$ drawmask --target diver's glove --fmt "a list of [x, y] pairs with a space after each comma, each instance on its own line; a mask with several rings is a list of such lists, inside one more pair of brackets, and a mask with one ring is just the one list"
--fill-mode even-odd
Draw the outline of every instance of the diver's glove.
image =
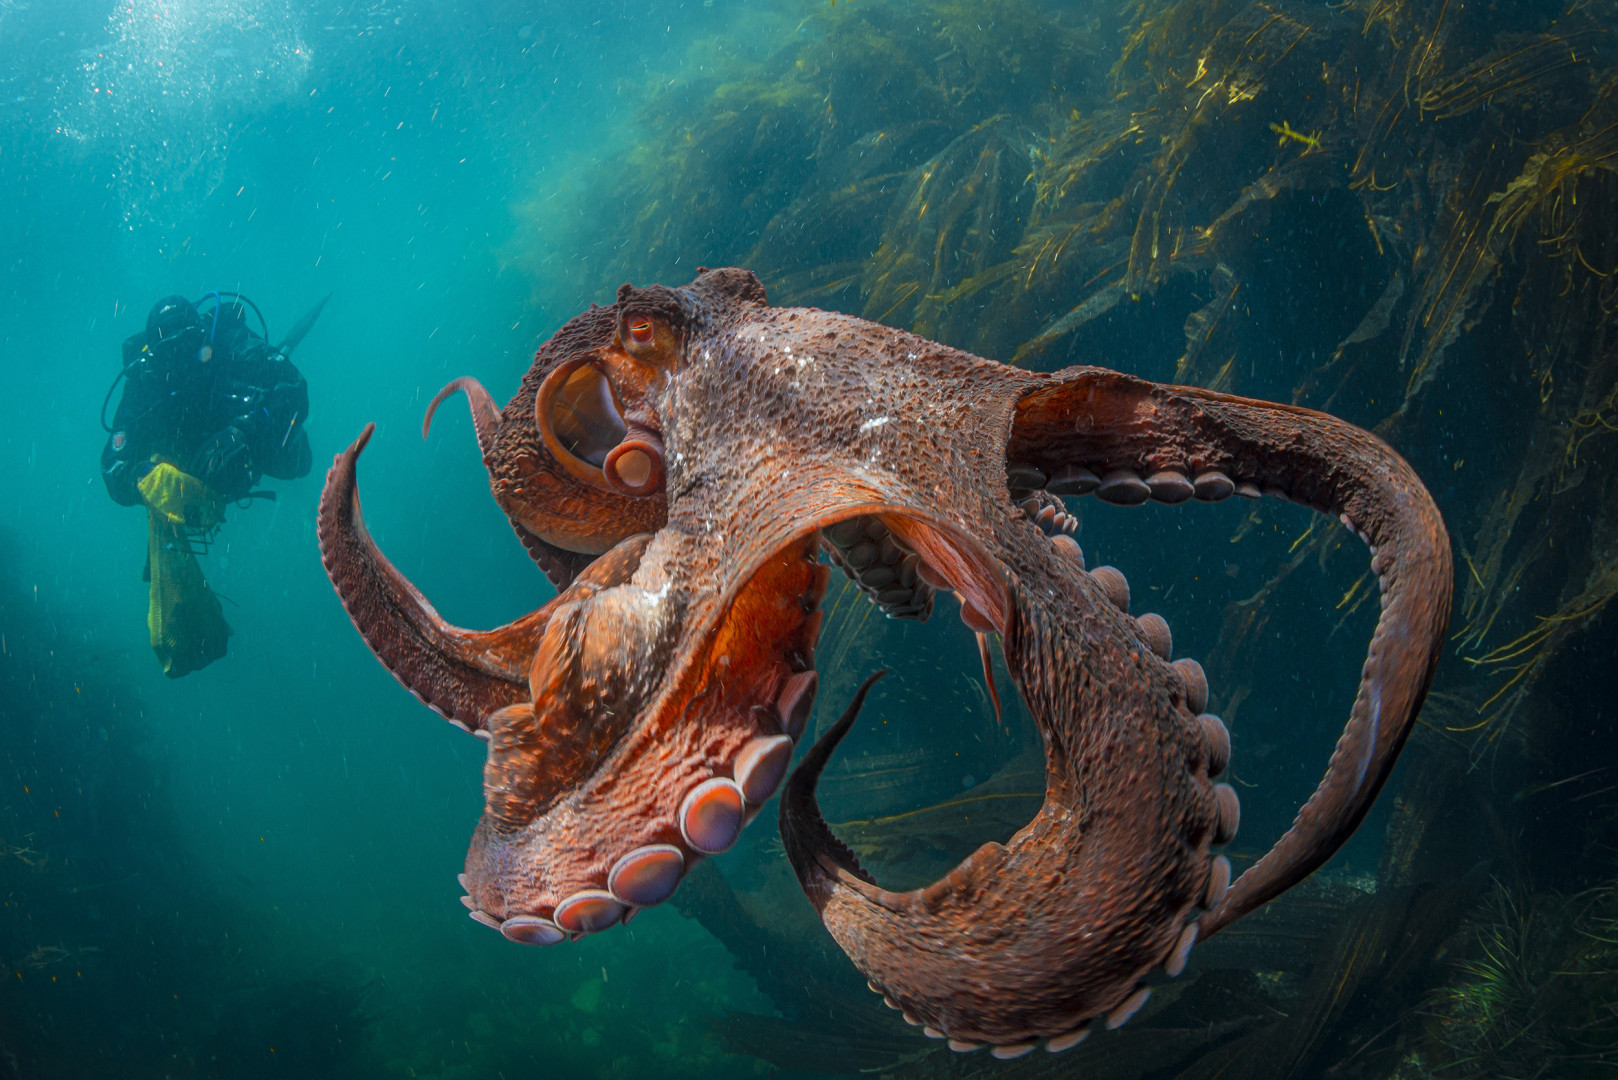
[[250, 433], [239, 426], [239, 422], [233, 422], [203, 444], [191, 458], [191, 473], [203, 478], [216, 489], [230, 493], [235, 498], [249, 490], [254, 482]]
[[153, 514], [173, 525], [194, 529], [210, 529], [222, 520], [224, 508], [222, 498], [202, 481], [182, 471], [171, 463], [161, 461], [154, 464], [137, 483], [138, 490]]

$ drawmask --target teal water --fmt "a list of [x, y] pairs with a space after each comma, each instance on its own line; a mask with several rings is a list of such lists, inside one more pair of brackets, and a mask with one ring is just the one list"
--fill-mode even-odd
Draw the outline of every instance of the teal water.
[[[998, 24], [971, 5], [390, 0], [0, 0], [0, 454], [8, 513], [0, 542], [0, 1077], [436, 1077], [770, 1075], [979, 1075], [1014, 1067], [940, 1052], [874, 1003], [797, 894], [768, 810], [711, 874], [626, 927], [549, 951], [518, 948], [466, 920], [455, 879], [481, 805], [482, 746], [421, 707], [372, 657], [332, 594], [315, 546], [314, 512], [327, 463], [370, 421], [379, 426], [359, 472], [368, 523], [383, 550], [453, 624], [482, 628], [512, 620], [553, 596], [491, 499], [468, 419], [454, 401], [421, 439], [422, 409], [450, 378], [475, 374], [503, 404], [547, 335], [590, 301], [609, 302], [619, 281], [682, 283], [697, 264], [754, 263], [777, 296], [861, 312], [1005, 359], [1083, 300], [1088, 270], [1004, 319], [985, 293], [965, 293], [941, 316], [863, 303], [882, 288], [809, 289], [886, 257], [868, 228], [886, 209], [791, 233], [825, 194], [917, 168], [992, 114], [1055, 133], [1110, 113], [1129, 16], [1103, 6], [1021, 3]], [[1604, 670], [1613, 539], [1599, 521], [1607, 438], [1541, 489], [1512, 481], [1536, 434], [1612, 428], [1611, 379], [1610, 313], [1567, 331], [1533, 368], [1517, 342], [1556, 336], [1504, 295], [1479, 305], [1389, 436], [1432, 486], [1481, 587], [1529, 589], [1534, 603], [1506, 610], [1492, 648], [1569, 609], [1579, 620], [1527, 682], [1516, 728], [1485, 745], [1462, 737], [1503, 680], [1456, 651], [1437, 684], [1445, 706], [1369, 819], [1295, 917], [1217, 952], [1155, 1041], [1021, 1063], [1022, 1075], [1180, 1076], [1272, 1028], [1334, 963], [1349, 911], [1414, 920], [1406, 890], [1447, 884], [1405, 968], [1379, 943], [1389, 1001], [1344, 996], [1277, 1075], [1424, 1076], [1442, 1057], [1430, 1024], [1496, 880], [1534, 896], [1579, 894], [1614, 878], [1610, 674]], [[229, 518], [203, 564], [234, 631], [227, 658], [182, 680], [165, 679], [146, 645], [145, 517], [109, 501], [99, 478], [97, 409], [153, 299], [237, 288], [261, 305], [275, 339], [324, 294], [333, 298], [295, 358], [310, 384], [314, 470]], [[1311, 547], [1311, 513], [1295, 506], [1115, 509], [1082, 509], [1085, 551], [1129, 574], [1138, 606], [1168, 616], [1180, 655], [1223, 657], [1214, 705], [1232, 720], [1247, 858], [1279, 837], [1319, 776], [1342, 723], [1373, 621], [1358, 551]], [[1092, 363], [1322, 407], [1376, 427], [1414, 379], [1396, 340], [1418, 289], [1383, 292], [1404, 262], [1426, 273], [1443, 224], [1366, 211], [1341, 153], [1344, 179], [1278, 202], [1194, 273], [1147, 284], [1029, 364]], [[995, 725], [970, 639], [950, 616], [919, 626], [879, 623], [853, 594], [830, 597], [817, 728], [835, 716], [864, 673], [894, 667], [825, 784], [828, 819], [868, 828], [885, 884], [921, 885], [985, 839], [1003, 839], [1038, 806], [1038, 738], [1017, 705]], [[953, 238], [991, 262], [1033, 264], [1020, 239], [1052, 133], [995, 158], [1007, 195], [997, 217]], [[938, 98], [905, 97], [901, 65], [853, 65], [800, 114], [792, 90], [852, 42], [877, 54], [895, 40], [944, 71]], [[1578, 38], [1590, 76], [1579, 105], [1489, 100], [1548, 131], [1612, 100], [1606, 40]], [[1590, 494], [1576, 555], [1555, 547], [1566, 521], [1531, 507], [1486, 562], [1507, 493], [1558, 494]], [[1158, 145], [1143, 133], [1078, 181], [1091, 208], [1124, 199]], [[1205, 228], [1255, 178], [1236, 152], [1199, 160], [1181, 187], [1231, 190], [1185, 218]], [[1233, 266], [1241, 278], [1228, 354], [1177, 365]], [[1449, 69], [1556, 21], [1523, 5], [1472, 24]], [[1314, 377], [1381, 295], [1393, 295], [1398, 325], [1326, 385]], [[1240, 122], [1240, 147], [1275, 146], [1257, 117], [1304, 117], [1315, 85], [1300, 75], [1270, 91], [1284, 103]], [[1443, 856], [1390, 862], [1405, 813]], [[842, 166], [909, 122], [893, 165]], [[1560, 387], [1588, 378], [1579, 408], [1554, 414], [1542, 374]], [[790, 116], [849, 116], [835, 135], [787, 132]], [[1359, 14], [1323, 35], [1322, 56], [1348, 55]], [[967, 810], [918, 822], [904, 811], [982, 794]], [[1614, 185], [1594, 171], [1582, 192], [1613, 219]], [[1583, 253], [1596, 282], [1615, 250], [1592, 242]], [[1328, 8], [1280, 3], [1292, 17], [1329, 24]], [[685, 120], [699, 136], [694, 158], [676, 157]], [[1610, 1062], [1603, 1028], [1580, 1061]], [[1459, 152], [1411, 137], [1416, 155]], [[1210, 28], [1233, 13], [1205, 4]]]
[[[142, 4], [128, 21], [101, 4], [33, 5], [0, 14], [7, 100], [3, 110], [4, 345], [12, 386], [0, 421], [19, 515], [7, 524], [8, 646], [53, 686], [40, 694], [52, 712], [27, 762], [46, 776], [8, 775], [4, 801], [52, 864], [25, 877], [25, 892], [86, 862], [122, 879], [88, 882], [95, 905], [59, 921], [30, 901], [7, 935], [7, 1035], [24, 1075], [411, 1075], [491, 1075], [501, 1062], [570, 1055], [581, 1070], [632, 1003], [642, 1056], [680, 1041], [689, 994], [659, 995], [666, 963], [625, 968], [602, 995], [618, 954], [572, 955], [558, 968], [469, 932], [454, 880], [480, 804], [481, 746], [420, 711], [363, 649], [326, 582], [314, 543], [313, 510], [326, 464], [370, 420], [391, 452], [365, 464], [372, 523], [392, 556], [461, 625], [497, 625], [549, 595], [489, 498], [465, 413], [443, 417], [430, 444], [418, 435], [422, 407], [443, 382], [474, 369], [502, 399], [513, 390], [535, 344], [562, 316], [530, 305], [531, 280], [511, 269], [512, 201], [586, 141], [616, 89], [599, 62], [611, 43], [633, 30], [636, 63], [668, 52], [668, 34], [644, 38], [630, 13], [524, 15], [489, 8], [252, 3]], [[234, 512], [204, 566], [235, 631], [228, 659], [188, 680], [166, 680], [145, 648], [144, 516], [109, 502], [97, 476], [98, 408], [125, 336], [138, 330], [156, 293], [239, 288], [265, 309], [275, 338], [327, 291], [334, 298], [297, 359], [314, 389], [309, 426], [318, 466], [305, 480], [275, 484], [280, 500]], [[678, 942], [705, 997], [747, 996], [720, 949], [668, 911], [637, 924], [635, 935]], [[65, 948], [73, 959], [33, 968], [24, 959], [37, 946]], [[75, 710], [81, 680], [99, 688], [95, 707]], [[93, 815], [82, 791], [90, 782], [110, 789]], [[100, 856], [124, 828], [131, 850]], [[115, 750], [103, 766], [84, 759], [100, 746]], [[305, 1000], [322, 985], [334, 1000]]]

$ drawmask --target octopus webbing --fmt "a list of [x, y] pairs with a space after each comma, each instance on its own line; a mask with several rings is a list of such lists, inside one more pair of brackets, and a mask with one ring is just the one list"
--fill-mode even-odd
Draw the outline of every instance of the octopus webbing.
[[[320, 503], [319, 538], [325, 566], [348, 613], [380, 661], [427, 706], [488, 742], [484, 806], [461, 877], [472, 918], [516, 942], [547, 946], [605, 930], [670, 896], [697, 859], [724, 852], [780, 788], [779, 824], [792, 867], [825, 926], [877, 993], [929, 1036], [1003, 1056], [1072, 1047], [1096, 1026], [1118, 1027], [1144, 1004], [1153, 981], [1182, 972], [1194, 944], [1296, 884], [1323, 864], [1357, 828], [1390, 773], [1430, 684], [1451, 606], [1451, 554], [1443, 521], [1415, 472], [1379, 438], [1327, 414], [1080, 366], [1048, 374], [1014, 368], [853, 316], [771, 305], [751, 272], [706, 268], [683, 288], [622, 286], [614, 304], [580, 313], [547, 342], [504, 411], [473, 379], [456, 380], [431, 405], [465, 391], [495, 498], [559, 594], [537, 611], [493, 632], [450, 627], [374, 546], [360, 514], [355, 469], [372, 427], [333, 462]], [[1196, 660], [1175, 657], [1168, 623], [1158, 614], [1130, 615], [1130, 586], [1116, 568], [1087, 567], [1061, 498], [1087, 495], [1119, 506], [1279, 496], [1337, 517], [1369, 545], [1382, 606], [1345, 727], [1318, 786], [1282, 839], [1234, 882], [1223, 846], [1237, 833], [1240, 801], [1221, 776], [1232, 747]], [[832, 563], [893, 618], [923, 619], [952, 602], [986, 655], [997, 634], [1007, 669], [1043, 739], [1047, 787], [1040, 812], [1005, 843], [986, 843], [930, 887], [899, 893], [880, 888], [823, 820], [814, 794], [818, 775], [855, 718], [870, 682], [786, 778], [817, 695], [816, 648]]]

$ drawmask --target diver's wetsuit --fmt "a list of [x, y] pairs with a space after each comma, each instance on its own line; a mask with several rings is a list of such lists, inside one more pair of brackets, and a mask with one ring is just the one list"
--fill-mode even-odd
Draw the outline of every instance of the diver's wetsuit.
[[[312, 454], [303, 422], [308, 412], [307, 384], [292, 362], [249, 328], [240, 305], [223, 304], [216, 326], [199, 329], [185, 341], [164, 342], [167, 352], [153, 351], [149, 333], [133, 335], [123, 346], [128, 383], [121, 398], [101, 460], [103, 477], [112, 499], [125, 506], [143, 502], [137, 484], [151, 467], [154, 454], [203, 481], [227, 502], [247, 497], [263, 475], [292, 480], [309, 474]], [[206, 344], [212, 358], [201, 359]]]

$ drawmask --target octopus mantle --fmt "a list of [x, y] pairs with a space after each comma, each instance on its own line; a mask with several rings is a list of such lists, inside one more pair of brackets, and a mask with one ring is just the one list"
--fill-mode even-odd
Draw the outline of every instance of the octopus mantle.
[[[545, 946], [602, 930], [670, 896], [693, 861], [726, 850], [782, 783], [814, 701], [820, 606], [834, 562], [893, 617], [927, 618], [940, 591], [954, 594], [986, 657], [992, 632], [1046, 746], [1047, 789], [1039, 814], [1005, 844], [987, 843], [931, 887], [899, 894], [878, 887], [820, 817], [814, 784], [871, 682], [785, 783], [779, 820], [789, 859], [824, 924], [875, 990], [931, 1036], [1005, 1056], [1075, 1045], [1098, 1022], [1117, 1027], [1146, 1001], [1149, 979], [1181, 972], [1192, 946], [1322, 866], [1360, 823], [1393, 766], [1432, 678], [1451, 604], [1448, 536], [1431, 499], [1407, 463], [1374, 435], [1322, 413], [1080, 367], [1045, 375], [1007, 366], [849, 315], [771, 306], [751, 272], [720, 268], [680, 288], [623, 286], [614, 305], [579, 314], [541, 348], [518, 393], [502, 412], [473, 379], [456, 380], [437, 399], [466, 392], [495, 497], [559, 594], [538, 611], [492, 632], [450, 627], [373, 545], [359, 512], [355, 468], [372, 428], [334, 461], [321, 502], [318, 531], [325, 565], [344, 605], [375, 654], [425, 704], [488, 742], [484, 808], [461, 876], [472, 917], [518, 942]], [[1370, 545], [1383, 604], [1346, 725], [1319, 786], [1277, 845], [1233, 883], [1221, 846], [1238, 828], [1238, 798], [1218, 777], [1229, 762], [1229, 732], [1206, 708], [1208, 683], [1195, 660], [1173, 658], [1169, 626], [1157, 615], [1130, 616], [1128, 583], [1110, 566], [1087, 570], [1058, 496], [1092, 495], [1117, 505], [1279, 495], [1338, 517]]]

